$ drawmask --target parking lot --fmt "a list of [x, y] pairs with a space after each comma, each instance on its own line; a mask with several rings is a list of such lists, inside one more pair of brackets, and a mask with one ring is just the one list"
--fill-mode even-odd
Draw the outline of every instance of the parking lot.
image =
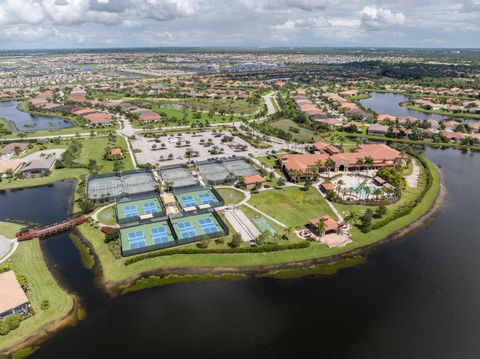
[[[187, 149], [198, 152], [198, 156], [191, 159], [195, 161], [203, 161], [215, 157], [229, 157], [233, 155], [247, 157], [250, 153], [255, 157], [264, 155], [273, 149], [279, 150], [285, 145], [275, 144], [270, 148], [266, 149], [257, 149], [245, 141], [240, 138], [235, 136], [232, 142], [220, 142], [224, 135], [233, 136], [229, 131], [223, 131], [222, 136], [216, 137], [214, 133], [210, 132], [205, 132], [196, 135], [190, 134], [182, 134], [180, 137], [176, 135], [162, 136], [156, 139], [137, 136], [131, 143], [134, 150], [138, 148], [142, 152], [135, 153], [138, 163], [143, 164], [150, 163], [160, 165], [182, 164], [188, 161], [185, 157], [185, 153]], [[212, 154], [208, 151], [216, 147], [223, 150], [223, 153]], [[245, 146], [246, 151], [238, 151], [234, 146]], [[170, 160], [161, 161], [161, 157], [167, 159], [170, 154], [174, 157]], [[180, 139], [182, 146], [178, 147], [177, 143]], [[190, 141], [190, 145], [186, 147], [186, 141]], [[204, 145], [210, 142], [209, 146]], [[203, 138], [204, 143], [200, 143]], [[151, 147], [155, 144], [156, 148]]]

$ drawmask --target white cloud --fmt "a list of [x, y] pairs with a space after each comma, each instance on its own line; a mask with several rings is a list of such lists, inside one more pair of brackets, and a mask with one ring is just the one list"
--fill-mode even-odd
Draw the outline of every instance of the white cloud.
[[388, 9], [381, 8], [372, 6], [367, 6], [362, 9], [360, 13], [362, 18], [362, 25], [369, 29], [376, 30], [384, 29], [385, 28], [396, 25], [401, 25], [405, 23], [406, 19], [405, 15], [401, 12], [395, 13]]
[[323, 10], [327, 6], [330, 1], [328, 0], [240, 0], [248, 9], [253, 10], [276, 10], [295, 9], [299, 9], [305, 11], [312, 11]]
[[297, 28], [319, 28], [328, 27], [332, 25], [325, 18], [321, 17], [311, 18], [295, 20], [288, 20], [281, 24], [273, 25], [272, 28], [276, 30], [291, 30]]

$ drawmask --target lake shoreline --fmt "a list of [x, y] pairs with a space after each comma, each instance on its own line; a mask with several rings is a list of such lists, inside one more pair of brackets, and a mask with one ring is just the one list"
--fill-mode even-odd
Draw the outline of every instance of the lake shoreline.
[[[124, 294], [130, 287], [134, 285], [140, 280], [155, 276], [165, 277], [170, 275], [183, 276], [204, 276], [207, 278], [212, 275], [217, 276], [228, 274], [238, 275], [243, 274], [250, 278], [258, 276], [268, 276], [269, 272], [287, 269], [299, 269], [319, 265], [326, 265], [341, 261], [356, 256], [364, 256], [376, 248], [394, 241], [404, 236], [408, 233], [422, 226], [425, 222], [433, 217], [443, 206], [447, 190], [445, 185], [442, 179], [441, 172], [436, 168], [439, 174], [439, 188], [431, 205], [427, 211], [418, 218], [381, 239], [372, 243], [337, 254], [324, 257], [316, 258], [305, 260], [268, 265], [240, 266], [211, 267], [191, 266], [187, 266], [172, 268], [159, 268], [140, 272], [123, 280], [117, 281], [105, 281], [103, 274], [103, 269], [100, 269], [103, 278], [99, 282], [105, 291], [112, 297]], [[100, 267], [103, 264], [96, 258]]]

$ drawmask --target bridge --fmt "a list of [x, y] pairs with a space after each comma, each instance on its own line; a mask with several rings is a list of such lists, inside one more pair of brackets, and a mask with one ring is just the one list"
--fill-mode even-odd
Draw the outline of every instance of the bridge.
[[46, 226], [37, 227], [24, 229], [16, 234], [17, 240], [22, 241], [30, 240], [35, 238], [39, 238], [43, 239], [61, 233], [68, 231], [84, 223], [88, 220], [88, 217], [83, 215], [79, 215], [69, 219]]

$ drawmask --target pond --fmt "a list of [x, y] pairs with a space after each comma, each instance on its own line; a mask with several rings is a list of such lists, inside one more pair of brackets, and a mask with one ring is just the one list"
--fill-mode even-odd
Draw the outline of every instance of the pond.
[[15, 131], [30, 132], [40, 130], [52, 130], [73, 127], [72, 123], [61, 118], [45, 116], [40, 116], [21, 111], [17, 109], [19, 102], [13, 101], [7, 101], [5, 102], [0, 102], [0, 118], [4, 118], [13, 126], [12, 130]]
[[436, 114], [432, 114], [410, 109], [399, 104], [409, 100], [409, 98], [400, 94], [371, 92], [373, 93], [369, 93], [371, 97], [367, 99], [359, 100], [360, 104], [367, 109], [370, 109], [379, 114], [387, 114], [399, 117], [414, 117], [420, 120], [429, 119], [437, 121], [448, 119], [448, 116], [443, 116]]

